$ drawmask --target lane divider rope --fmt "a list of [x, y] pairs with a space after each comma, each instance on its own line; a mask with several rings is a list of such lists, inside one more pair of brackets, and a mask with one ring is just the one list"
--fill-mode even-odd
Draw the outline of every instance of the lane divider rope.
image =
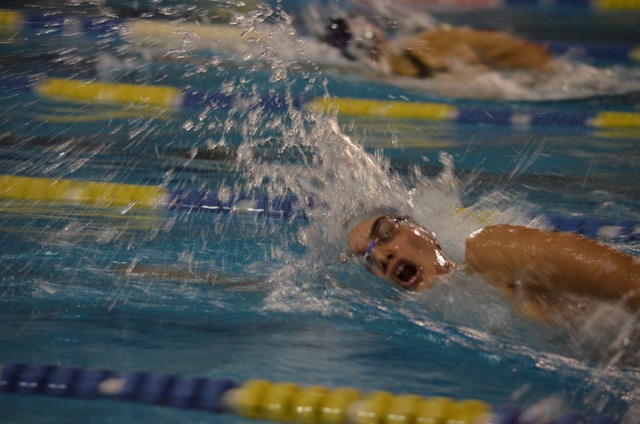
[[[232, 108], [263, 107], [266, 111], [283, 113], [288, 110], [289, 105], [284, 97], [274, 96], [236, 96], [213, 91], [203, 91], [193, 90], [183, 91], [175, 87], [159, 85], [143, 85], [124, 83], [111, 83], [81, 80], [53, 78], [27, 77], [0, 77], [0, 88], [23, 92], [29, 92], [44, 98], [66, 101], [105, 104], [123, 104], [141, 106], [161, 107], [176, 111], [184, 109], [197, 109], [228, 110]], [[298, 108], [302, 107], [300, 101], [294, 99], [291, 107]]]
[[233, 108], [243, 109], [260, 107], [267, 112], [284, 113], [291, 109], [304, 109], [327, 113], [337, 111], [339, 115], [376, 118], [445, 121], [464, 124], [484, 124], [527, 127], [556, 126], [599, 128], [640, 128], [640, 113], [623, 111], [585, 111], [517, 110], [509, 108], [472, 106], [437, 103], [398, 101], [371, 99], [340, 98], [288, 99], [283, 96], [272, 95], [254, 96], [233, 95], [212, 91], [182, 90], [169, 86], [126, 84], [52, 78], [0, 77], [0, 87], [8, 90], [28, 92], [46, 98], [64, 101], [163, 107], [172, 110], [192, 109], [229, 110]]
[[[57, 15], [27, 14], [13, 10], [0, 10], [0, 34], [20, 32], [33, 33], [41, 35], [45, 34], [49, 37], [58, 35], [93, 36], [104, 40], [110, 38], [115, 41], [130, 40], [147, 45], [169, 46], [182, 45], [210, 50], [226, 42], [248, 42], [253, 39], [261, 39], [260, 30], [246, 30], [239, 26], [227, 24], [203, 24], [153, 19], [96, 18], [56, 14]], [[551, 52], [559, 55], [571, 51], [586, 56], [606, 60], [640, 62], [640, 45], [628, 43], [593, 43], [585, 42], [575, 43], [549, 40], [544, 43]], [[640, 0], [597, 0], [608, 9], [640, 9]], [[506, 0], [507, 4], [531, 7], [543, 0]], [[558, 4], [564, 6], [574, 6], [582, 1], [586, 7], [587, 0], [557, 0]], [[551, 6], [545, 0], [545, 7]], [[472, 0], [461, 0], [467, 2]]]
[[[313, 198], [301, 199], [294, 196], [276, 196], [270, 197], [266, 195], [224, 194], [207, 191], [184, 189], [175, 189], [171, 190], [156, 186], [88, 181], [79, 181], [68, 179], [42, 178], [10, 175], [0, 175], [0, 199], [36, 202], [50, 202], [74, 205], [84, 205], [101, 208], [111, 207], [124, 209], [137, 208], [191, 211], [202, 211], [237, 214], [246, 213], [275, 218], [308, 220], [310, 212], [317, 206]], [[610, 220], [578, 216], [566, 216], [555, 214], [542, 214], [531, 218], [541, 218], [542, 222], [552, 230], [577, 233], [588, 237], [621, 241], [631, 241], [640, 240], [640, 222], [632, 220]]]
[[633, 112], [611, 111], [584, 112], [570, 111], [528, 110], [516, 110], [508, 108], [471, 106], [435, 103], [428, 103], [367, 99], [330, 98], [326, 99], [314, 99], [307, 103], [307, 108], [324, 112], [337, 111], [339, 115], [350, 116], [444, 121], [467, 124], [485, 124], [526, 127], [555, 126], [585, 127], [596, 128], [640, 128], [640, 113]]
[[58, 14], [41, 14], [25, 13], [15, 10], [0, 10], [0, 34], [11, 35], [17, 32], [22, 32], [51, 37], [56, 35], [73, 36], [95, 36], [103, 40], [112, 39], [116, 41], [130, 41], [147, 45], [161, 45], [167, 47], [185, 45], [196, 49], [200, 48], [208, 50], [215, 46], [220, 46], [220, 42], [246, 42], [251, 39], [261, 37], [259, 32], [248, 30], [236, 25], [226, 24], [204, 24], [181, 21], [169, 21], [154, 19], [131, 19], [77, 16]]
[[[494, 423], [501, 424], [520, 424], [523, 411], [514, 405], [506, 405], [493, 408], [487, 403], [473, 399], [456, 400], [445, 397], [423, 397], [411, 394], [396, 395], [385, 391], [362, 392], [350, 387], [331, 389], [319, 385], [302, 386], [289, 382], [272, 382], [265, 380], [251, 380], [241, 384], [233, 379], [190, 378], [164, 373], [130, 372], [121, 374], [112, 370], [11, 363], [1, 367], [0, 380], [0, 392], [24, 395], [42, 395], [89, 400], [101, 398], [163, 406], [207, 411], [213, 413], [233, 413], [246, 418], [306, 424], [370, 424], [443, 423], [470, 424]], [[614, 424], [620, 422], [616, 417], [607, 415], [590, 416], [572, 411], [562, 411], [555, 420], [527, 415], [527, 424]]]

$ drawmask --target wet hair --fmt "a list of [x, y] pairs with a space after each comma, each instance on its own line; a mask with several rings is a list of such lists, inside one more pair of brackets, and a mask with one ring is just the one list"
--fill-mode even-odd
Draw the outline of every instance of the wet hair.
[[412, 216], [394, 207], [388, 206], [381, 206], [370, 210], [363, 214], [358, 214], [350, 217], [344, 222], [343, 226], [345, 230], [345, 234], [349, 234], [358, 224], [370, 218], [378, 216], [387, 216], [393, 218], [403, 218], [408, 222], [421, 229], [423, 233], [434, 241], [438, 243], [436, 234], [420, 223], [414, 220]]
[[346, 219], [343, 223], [343, 228], [345, 229], [345, 233], [348, 234], [354, 229], [356, 225], [372, 217], [385, 215], [394, 217], [407, 216], [400, 211], [396, 208], [389, 206], [378, 206], [363, 213], [359, 213], [352, 215]]

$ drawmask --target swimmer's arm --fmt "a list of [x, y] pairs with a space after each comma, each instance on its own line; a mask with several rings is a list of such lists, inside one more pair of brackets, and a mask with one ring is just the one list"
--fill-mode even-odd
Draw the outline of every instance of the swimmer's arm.
[[480, 274], [503, 291], [515, 294], [518, 290], [526, 292], [526, 297], [537, 296], [549, 299], [556, 293], [569, 293], [604, 300], [624, 302], [632, 311], [640, 311], [640, 262], [632, 257], [601, 243], [575, 234], [555, 232], [508, 225], [500, 225], [486, 228], [470, 237], [467, 241], [465, 259], [467, 270], [473, 273]]

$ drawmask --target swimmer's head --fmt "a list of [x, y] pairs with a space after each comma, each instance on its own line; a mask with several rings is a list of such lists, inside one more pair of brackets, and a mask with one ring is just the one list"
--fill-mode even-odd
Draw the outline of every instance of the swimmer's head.
[[346, 19], [342, 18], [333, 18], [326, 29], [326, 33], [324, 36], [324, 41], [330, 45], [344, 51], [353, 37]]
[[361, 16], [354, 17], [341, 17], [332, 19], [327, 27], [323, 40], [329, 44], [339, 49], [345, 57], [351, 60], [360, 60], [364, 59], [377, 60], [386, 41], [386, 39], [379, 27], [378, 27], [366, 18]]
[[456, 265], [444, 255], [434, 234], [418, 224], [409, 217], [392, 215], [384, 213], [371, 216], [357, 223], [348, 233], [347, 243], [351, 251], [356, 255], [362, 255], [366, 269], [375, 275], [381, 276], [399, 286], [411, 291], [419, 291], [426, 290], [437, 276], [447, 273]]

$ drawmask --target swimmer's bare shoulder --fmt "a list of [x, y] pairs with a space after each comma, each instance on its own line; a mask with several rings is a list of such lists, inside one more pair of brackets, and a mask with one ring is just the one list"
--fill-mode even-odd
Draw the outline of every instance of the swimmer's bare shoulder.
[[604, 244], [576, 234], [556, 232], [511, 225], [498, 225], [485, 228], [469, 236], [466, 244], [465, 263], [468, 272], [480, 274], [497, 287], [512, 296], [518, 295], [517, 291], [523, 292], [529, 298], [537, 296], [548, 299], [561, 294], [570, 294], [610, 301], [621, 301], [630, 309], [636, 312], [640, 310], [640, 262], [635, 258]]

